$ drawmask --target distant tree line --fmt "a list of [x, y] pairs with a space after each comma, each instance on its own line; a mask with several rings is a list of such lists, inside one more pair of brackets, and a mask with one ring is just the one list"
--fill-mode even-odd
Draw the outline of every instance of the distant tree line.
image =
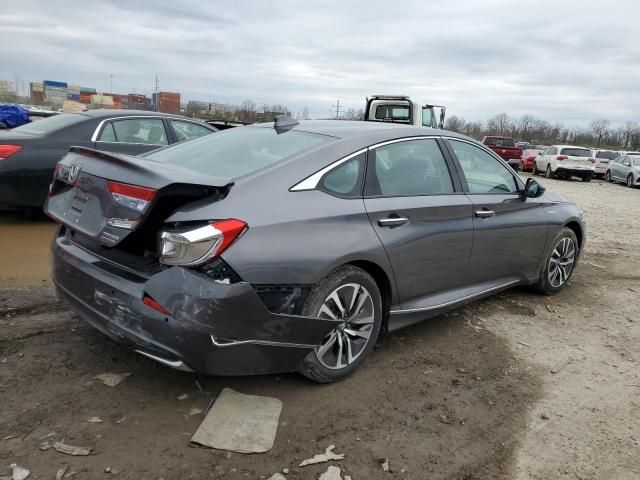
[[480, 140], [484, 135], [497, 135], [514, 137], [518, 141], [524, 141], [534, 144], [570, 144], [589, 147], [606, 148], [617, 150], [640, 150], [640, 125], [632, 120], [618, 126], [612, 126], [610, 121], [605, 119], [598, 119], [591, 122], [588, 127], [572, 127], [566, 126], [559, 122], [552, 123], [528, 114], [517, 117], [513, 117], [505, 113], [500, 113], [484, 121], [468, 121], [461, 117], [452, 114], [445, 120], [445, 129], [461, 133]]

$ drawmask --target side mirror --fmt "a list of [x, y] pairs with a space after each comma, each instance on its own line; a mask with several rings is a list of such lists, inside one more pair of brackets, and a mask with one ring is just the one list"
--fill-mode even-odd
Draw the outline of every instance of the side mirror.
[[631, 163], [629, 162], [624, 162], [623, 165], [629, 167], [627, 166], [631, 166]]
[[528, 178], [525, 186], [524, 195], [529, 198], [537, 198], [541, 196], [545, 193], [546, 189], [542, 183], [536, 179], [532, 178]]

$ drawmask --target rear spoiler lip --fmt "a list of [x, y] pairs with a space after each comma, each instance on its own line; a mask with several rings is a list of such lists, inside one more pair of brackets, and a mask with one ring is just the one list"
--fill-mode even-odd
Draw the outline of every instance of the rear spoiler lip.
[[[219, 177], [188, 169], [177, 165], [167, 164], [145, 157], [113, 152], [109, 152], [88, 147], [78, 146], [70, 146], [68, 152], [88, 157], [92, 157], [118, 164], [126, 165], [130, 169], [136, 170], [140, 172], [146, 172], [150, 170], [140, 163], [154, 162], [160, 166], [165, 166], [168, 168], [182, 170], [182, 175], [192, 173], [194, 182], [187, 182], [220, 188], [233, 186], [235, 182], [234, 178], [226, 177]], [[174, 183], [186, 183], [181, 180]], [[59, 161], [64, 161], [66, 156]]]

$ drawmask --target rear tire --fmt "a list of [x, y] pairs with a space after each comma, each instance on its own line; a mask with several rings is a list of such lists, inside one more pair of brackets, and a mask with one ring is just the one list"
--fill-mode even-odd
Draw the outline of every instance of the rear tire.
[[551, 179], [555, 176], [551, 169], [550, 164], [548, 164], [546, 170], [545, 174], [546, 178]]
[[536, 165], [536, 164], [535, 160], [533, 163], [532, 172], [533, 175], [537, 175], [538, 173]]
[[611, 175], [609, 170], [607, 170], [604, 176], [605, 183], [606, 182], [612, 182]]
[[572, 276], [577, 262], [579, 251], [579, 247], [576, 235], [570, 228], [564, 227], [558, 234], [552, 243], [552, 248], [545, 258], [545, 262], [543, 270], [534, 288], [539, 292], [546, 295], [552, 295], [557, 293], [564, 288]]
[[321, 343], [302, 360], [297, 369], [299, 373], [318, 383], [331, 383], [342, 379], [349, 375], [362, 364], [375, 345], [381, 328], [383, 315], [381, 294], [375, 281], [366, 271], [348, 264], [333, 271], [312, 289], [303, 306], [301, 315], [343, 320], [325, 337]]

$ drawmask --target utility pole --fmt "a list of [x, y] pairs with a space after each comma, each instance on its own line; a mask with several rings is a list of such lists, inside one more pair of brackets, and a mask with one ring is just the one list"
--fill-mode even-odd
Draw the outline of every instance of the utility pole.
[[331, 106], [334, 107], [336, 111], [336, 119], [339, 119], [340, 117], [341, 110], [343, 107], [344, 106], [340, 105], [340, 100], [338, 99], [336, 104]]
[[156, 113], [158, 111], [159, 95], [159, 83], [158, 76], [156, 73], [155, 78], [155, 100], [154, 105]]

